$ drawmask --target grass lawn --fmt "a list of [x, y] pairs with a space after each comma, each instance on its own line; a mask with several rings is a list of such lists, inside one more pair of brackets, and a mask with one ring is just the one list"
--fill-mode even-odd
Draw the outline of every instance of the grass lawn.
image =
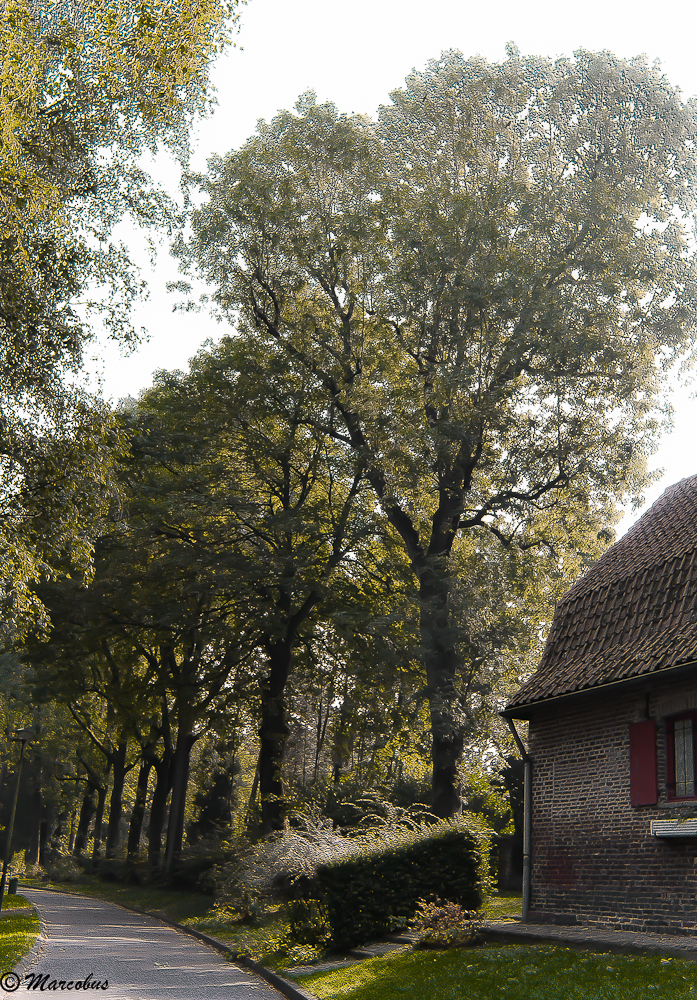
[[520, 892], [508, 891], [501, 890], [496, 896], [490, 897], [485, 903], [483, 907], [487, 918], [494, 921], [516, 916], [520, 917], [522, 914], [522, 896]]
[[188, 917], [200, 917], [209, 911], [213, 904], [212, 896], [199, 892], [164, 889], [102, 881], [86, 875], [77, 883], [54, 883], [21, 879], [22, 885], [38, 889], [53, 889], [101, 899], [123, 905], [139, 908], [152, 915], [165, 917], [178, 923]]
[[[193, 917], [182, 921], [183, 925], [205, 933], [229, 945], [232, 951], [246, 955], [257, 961], [262, 961], [268, 964], [278, 964], [274, 957], [280, 951], [285, 956], [287, 949], [287, 941], [285, 937], [290, 928], [289, 921], [281, 906], [269, 907], [262, 919], [257, 924], [245, 924], [220, 914], [213, 910], [201, 917]], [[310, 961], [317, 956], [315, 949], [304, 949], [309, 953], [301, 960]]]
[[24, 896], [6, 893], [3, 899], [2, 912], [15, 908], [25, 908], [32, 905]]
[[322, 1000], [399, 1000], [416, 997], [422, 1000], [578, 1000], [672, 1000], [676, 998], [697, 998], [697, 964], [677, 959], [663, 959], [657, 956], [641, 956], [579, 952], [556, 946], [490, 946], [434, 952], [428, 951], [404, 952], [365, 961], [340, 970], [295, 978]]
[[[40, 924], [38, 918], [34, 915], [15, 914], [4, 918], [0, 920], [0, 976], [12, 971], [23, 956], [29, 952], [40, 930]], [[24, 897], [17, 895], [12, 896], [6, 895], [3, 901], [3, 912], [19, 907], [31, 905]]]
[[[213, 911], [205, 915], [183, 920], [184, 925], [201, 931], [229, 944], [232, 950], [247, 955], [270, 966], [287, 968], [298, 964], [303, 965], [328, 957], [310, 946], [299, 946], [288, 948], [288, 942], [284, 938], [291, 928], [281, 906], [269, 908], [258, 925], [248, 925], [223, 919]], [[521, 914], [522, 900], [520, 893], [502, 892], [497, 896], [489, 899], [484, 908], [488, 919], [499, 920]]]

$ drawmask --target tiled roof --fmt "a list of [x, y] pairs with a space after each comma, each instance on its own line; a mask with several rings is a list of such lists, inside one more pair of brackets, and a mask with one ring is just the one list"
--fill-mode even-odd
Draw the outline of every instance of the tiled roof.
[[671, 486], [616, 544], [611, 547], [559, 601], [540, 664], [534, 675], [521, 687], [508, 704], [506, 710], [680, 665], [697, 660], [697, 475]]

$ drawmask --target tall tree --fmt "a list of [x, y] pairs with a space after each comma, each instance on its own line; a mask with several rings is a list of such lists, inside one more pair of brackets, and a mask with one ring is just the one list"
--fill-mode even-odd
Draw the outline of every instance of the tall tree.
[[614, 502], [637, 496], [647, 480], [644, 464], [660, 422], [660, 392], [667, 369], [691, 346], [697, 309], [697, 288], [687, 236], [695, 211], [697, 105], [684, 102], [655, 65], [582, 51], [572, 60], [523, 59], [512, 47], [501, 65], [449, 51], [392, 94], [376, 125], [363, 118], [340, 116], [332, 105], [318, 106], [312, 94], [258, 130], [242, 149], [214, 161], [203, 186], [209, 200], [193, 214], [193, 238], [186, 253], [214, 287], [219, 309], [248, 336], [284, 351], [288, 365], [312, 378], [326, 400], [325, 430], [355, 452], [384, 516], [401, 538], [419, 585], [422, 646], [432, 725], [433, 809], [441, 817], [458, 810], [457, 763], [464, 743], [459, 709], [460, 635], [452, 616], [454, 542], [460, 534], [489, 532], [504, 545], [555, 547], [570, 515], [603, 534]]
[[158, 418], [174, 439], [187, 440], [189, 458], [170, 465], [172, 495], [181, 498], [171, 509], [169, 530], [174, 534], [187, 530], [192, 553], [212, 567], [226, 565], [235, 581], [234, 599], [244, 644], [255, 653], [260, 678], [259, 771], [263, 832], [283, 827], [286, 805], [282, 777], [283, 757], [288, 736], [286, 692], [297, 651], [311, 641], [320, 613], [325, 613], [340, 568], [369, 542], [376, 529], [362, 477], [350, 451], [327, 435], [321, 424], [332, 416], [317, 396], [314, 380], [288, 371], [283, 352], [265, 350], [256, 342], [229, 338], [197, 356], [188, 375], [160, 374], [156, 387], [141, 398], [140, 410]]

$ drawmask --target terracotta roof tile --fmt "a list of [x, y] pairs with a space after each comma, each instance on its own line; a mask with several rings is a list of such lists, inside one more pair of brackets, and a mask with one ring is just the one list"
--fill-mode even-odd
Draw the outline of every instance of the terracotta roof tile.
[[507, 706], [507, 710], [697, 660], [697, 475], [671, 486], [617, 543], [611, 547], [559, 601], [538, 671], [517, 692]]

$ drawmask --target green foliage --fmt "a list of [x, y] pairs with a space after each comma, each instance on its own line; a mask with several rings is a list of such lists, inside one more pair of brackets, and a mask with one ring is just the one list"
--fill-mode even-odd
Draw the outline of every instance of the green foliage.
[[351, 858], [333, 864], [320, 866], [311, 885], [325, 907], [334, 947], [344, 949], [377, 938], [398, 927], [404, 927], [416, 911], [419, 900], [439, 898], [457, 903], [469, 910], [479, 908], [489, 888], [488, 858], [489, 852], [489, 835], [482, 826], [467, 817], [415, 829], [394, 831], [391, 837], [366, 838]]
[[349, 997], [353, 1000], [405, 1000], [414, 996], [424, 1000], [461, 1000], [464, 996], [484, 1000], [552, 1000], [652, 1000], [663, 997], [679, 1000], [693, 996], [697, 987], [693, 963], [677, 959], [607, 953], [596, 954], [557, 946], [509, 946], [446, 951], [439, 955], [426, 951], [403, 953], [372, 959], [335, 971], [299, 977], [299, 982], [320, 1000]]
[[184, 925], [204, 932], [229, 945], [232, 951], [240, 955], [247, 955], [253, 959], [268, 964], [300, 964], [304, 961], [311, 961], [318, 956], [318, 950], [312, 945], [300, 945], [292, 938], [287, 912], [280, 905], [264, 905], [258, 900], [254, 915], [251, 919], [235, 906], [220, 902], [206, 913], [196, 917], [187, 918], [182, 921]]
[[[286, 690], [302, 659], [315, 663], [314, 645], [319, 620], [333, 611], [344, 610], [359, 591], [363, 552], [376, 535], [369, 494], [351, 454], [328, 438], [320, 426], [326, 412], [311, 378], [289, 372], [282, 353], [236, 338], [227, 338], [195, 356], [189, 373], [160, 374], [156, 385], [142, 397], [134, 424], [134, 456], [152, 476], [146, 487], [154, 495], [159, 486], [156, 508], [143, 514], [159, 521], [190, 570], [194, 552], [197, 581], [226, 594], [225, 619], [234, 622], [239, 645], [256, 672], [261, 711], [259, 773], [263, 832], [282, 828], [285, 808], [281, 771], [288, 732]], [[351, 572], [344, 570], [349, 557], [353, 560]]]
[[136, 5], [125, 0], [37, 3], [32, 0], [6, 0], [0, 12], [0, 245], [0, 565], [0, 642], [21, 637], [30, 624], [47, 624], [44, 610], [32, 591], [33, 581], [77, 571], [89, 580], [91, 547], [110, 499], [111, 450], [120, 443], [109, 414], [73, 386], [95, 316], [124, 344], [138, 339], [129, 319], [130, 305], [144, 288], [122, 244], [112, 237], [115, 224], [126, 214], [145, 227], [173, 227], [177, 208], [142, 169], [141, 154], [164, 143], [184, 164], [188, 153], [188, 129], [195, 113], [203, 111], [210, 96], [209, 62], [228, 40], [238, 0], [147, 0]]
[[294, 941], [301, 944], [322, 948], [328, 944], [331, 938], [331, 932], [325, 907], [320, 900], [300, 898], [286, 903], [290, 926], [290, 933]]
[[431, 902], [419, 900], [415, 916], [410, 923], [418, 933], [416, 946], [423, 948], [450, 948], [476, 943], [483, 927], [483, 917], [481, 912], [474, 910], [466, 910], [457, 903], [448, 903], [438, 900]]
[[183, 890], [196, 890], [213, 894], [216, 888], [216, 871], [221, 864], [230, 862], [231, 855], [235, 852], [229, 846], [214, 842], [200, 844], [194, 849], [189, 848], [174, 863], [169, 874], [169, 881], [173, 888]]
[[92, 554], [94, 542], [117, 495], [113, 482], [113, 464], [124, 443], [113, 418], [103, 405], [74, 390], [60, 390], [59, 397], [36, 405], [23, 390], [13, 399], [0, 374], [0, 407], [4, 411], [0, 423], [0, 560], [4, 570], [0, 586], [0, 648], [23, 638], [31, 625], [45, 633], [49, 620], [33, 586], [39, 581], [74, 575], [83, 582], [89, 581], [93, 573]]
[[58, 856], [45, 865], [45, 872], [46, 876], [50, 881], [63, 884], [78, 884], [84, 879], [84, 868], [72, 858], [68, 856]]
[[223, 886], [223, 892], [234, 892], [235, 885], [241, 885], [248, 892], [269, 894], [275, 889], [287, 886], [301, 879], [311, 879], [322, 864], [347, 858], [360, 849], [358, 841], [349, 839], [334, 831], [331, 821], [316, 817], [312, 819], [306, 818], [298, 828], [292, 828], [264, 839], [253, 847], [239, 865], [233, 866], [227, 887]]
[[482, 768], [469, 767], [464, 780], [463, 797], [463, 807], [474, 814], [481, 816], [489, 827], [497, 833], [508, 833], [513, 832], [512, 823], [513, 815], [507, 798], [500, 788], [493, 784], [491, 776]]
[[520, 757], [510, 755], [505, 757], [505, 763], [491, 783], [496, 787], [506, 793], [512, 815], [515, 831], [522, 834], [524, 822], [524, 763]]

